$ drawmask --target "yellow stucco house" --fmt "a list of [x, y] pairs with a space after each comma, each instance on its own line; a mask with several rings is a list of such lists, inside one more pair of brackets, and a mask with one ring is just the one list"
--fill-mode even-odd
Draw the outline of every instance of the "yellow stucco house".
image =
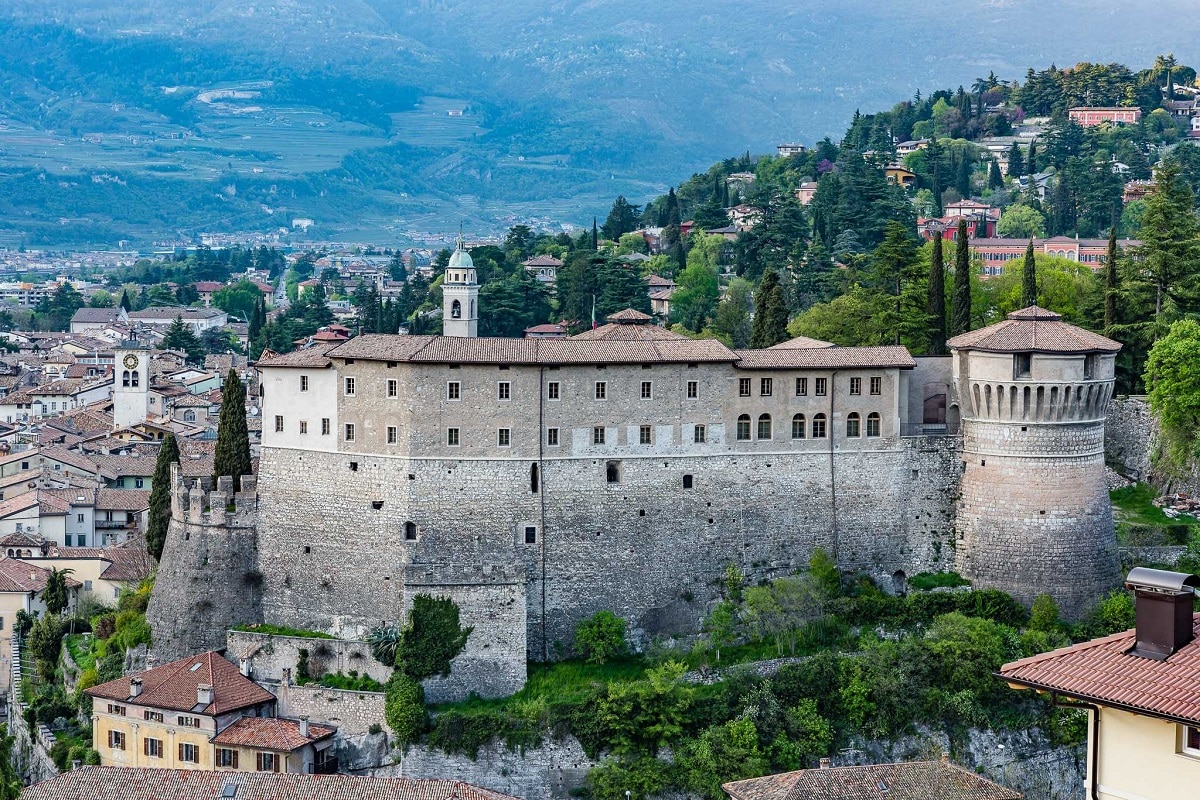
[[101, 765], [110, 766], [262, 772], [336, 772], [336, 759], [332, 758], [333, 727], [275, 718], [276, 697], [240, 673], [238, 668], [216, 652], [207, 652], [86, 689], [93, 700], [93, 746], [101, 756]]
[[1192, 575], [1137, 567], [1129, 575], [1125, 587], [1135, 590], [1136, 629], [1003, 665], [999, 674], [1014, 689], [1033, 689], [1050, 695], [1061, 705], [1083, 708], [1089, 715], [1088, 763], [1086, 784], [1089, 796], [1098, 800], [1173, 800], [1200, 792], [1200, 624], [1200, 615], [1193, 614], [1194, 590], [1200, 580]]
[[[29, 562], [14, 558], [2, 557], [0, 561], [0, 692], [6, 692], [10, 689], [11, 677], [12, 641], [17, 612], [45, 614], [46, 607], [41, 595], [51, 570]], [[77, 601], [77, 593], [82, 584], [69, 575], [66, 581], [70, 607], [74, 607]]]

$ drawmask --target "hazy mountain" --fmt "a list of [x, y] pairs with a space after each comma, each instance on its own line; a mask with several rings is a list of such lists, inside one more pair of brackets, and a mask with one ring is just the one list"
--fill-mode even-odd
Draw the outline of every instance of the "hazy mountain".
[[1199, 23], [1190, 0], [1166, 0], [1149, 8], [1119, 0], [1019, 0], [946, 4], [867, 0], [714, 0], [705, 4], [616, 0], [419, 2], [414, 0], [7, 0], [0, 38], [0, 111], [8, 125], [0, 134], [0, 210], [13, 237], [99, 238], [212, 228], [277, 226], [292, 216], [310, 216], [325, 228], [388, 237], [407, 230], [456, 228], [444, 215], [462, 213], [472, 226], [506, 225], [509, 212], [580, 221], [604, 211], [618, 191], [639, 199], [723, 156], [842, 133], [853, 110], [887, 108], [918, 90], [958, 86], [993, 70], [1003, 78], [1020, 78], [1027, 67], [1095, 60], [1148, 65], [1156, 54], [1171, 51], [1188, 64]]

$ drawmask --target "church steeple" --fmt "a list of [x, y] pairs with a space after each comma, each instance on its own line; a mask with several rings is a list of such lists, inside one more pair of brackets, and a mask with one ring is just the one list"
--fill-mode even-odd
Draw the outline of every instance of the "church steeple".
[[455, 249], [451, 256], [443, 278], [443, 334], [449, 336], [478, 337], [478, 299], [479, 289], [473, 261], [465, 246], [464, 239], [460, 231]]

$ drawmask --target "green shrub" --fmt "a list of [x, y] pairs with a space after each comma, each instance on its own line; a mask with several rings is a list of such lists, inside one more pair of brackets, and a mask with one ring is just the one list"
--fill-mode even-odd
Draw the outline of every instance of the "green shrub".
[[115, 631], [111, 639], [110, 645], [116, 645], [119, 649], [126, 650], [136, 647], [141, 644], [149, 645], [151, 641], [151, 629], [145, 618], [144, 613], [133, 610], [119, 611], [116, 617]]
[[625, 621], [610, 611], [602, 610], [577, 624], [575, 631], [574, 647], [577, 654], [589, 663], [603, 664], [625, 652]]
[[116, 629], [116, 615], [113, 613], [107, 613], [96, 616], [92, 620], [92, 630], [96, 639], [105, 640], [112, 636]]
[[724, 782], [761, 776], [769, 772], [769, 764], [759, 748], [757, 731], [749, 719], [741, 718], [707, 729], [693, 742], [685, 743], [675, 758], [682, 783], [689, 790], [710, 800], [722, 800], [725, 796], [720, 788]]
[[461, 626], [458, 606], [449, 598], [418, 594], [414, 599], [413, 606], [396, 653], [396, 664], [401, 665], [406, 673], [417, 681], [433, 675], [450, 675], [452, 659], [461, 653], [472, 630]]
[[475, 759], [479, 749], [495, 738], [504, 738], [510, 722], [502, 711], [494, 710], [486, 710], [467, 713], [455, 710], [440, 713], [434, 720], [429, 739], [430, 744], [449, 754], [458, 753]]
[[302, 638], [335, 639], [332, 635], [316, 631], [262, 623], [253, 623], [234, 626], [233, 630], [254, 633]]
[[427, 718], [424, 703], [424, 690], [418, 682], [402, 672], [396, 671], [386, 684], [385, 719], [399, 743], [405, 747], [417, 741], [426, 728]]
[[92, 748], [88, 748], [85, 753], [84, 759], [84, 763], [88, 765], [100, 765], [101, 761], [100, 753]]
[[328, 673], [322, 676], [318, 682], [323, 687], [342, 690], [355, 691], [381, 692], [385, 691], [385, 685], [368, 676], [359, 676], [353, 672], [350, 676], [339, 673]]
[[587, 794], [591, 800], [626, 800], [626, 791], [630, 800], [642, 800], [659, 795], [672, 783], [671, 766], [653, 757], [642, 757], [635, 759], [610, 759], [589, 770], [585, 779]]
[[37, 620], [30, 630], [27, 640], [27, 653], [33, 658], [40, 680], [47, 682], [52, 681], [58, 660], [64, 632], [61, 618], [56, 615], [48, 615]]
[[1047, 594], [1040, 594], [1034, 600], [1032, 606], [1029, 627], [1034, 630], [1047, 632], [1055, 630], [1059, 627], [1059, 609], [1053, 598]]
[[919, 573], [910, 577], [907, 582], [910, 588], [924, 591], [928, 591], [938, 588], [953, 588], [965, 586], [969, 586], [970, 582], [957, 573], [952, 571], [947, 572], [925, 573]]

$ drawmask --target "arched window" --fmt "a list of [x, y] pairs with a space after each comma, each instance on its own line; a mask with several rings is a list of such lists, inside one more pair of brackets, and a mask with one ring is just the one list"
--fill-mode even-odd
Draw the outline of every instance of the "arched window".
[[471, 299], [469, 308], [470, 310], [470, 314], [469, 318], [473, 320], [476, 316], [476, 301], [473, 299]]
[[846, 436], [849, 438], [856, 438], [860, 436], [860, 416], [857, 412], [853, 412], [848, 415], [846, 423]]
[[461, 304], [459, 300], [453, 300], [451, 307], [451, 317], [455, 319], [461, 318], [462, 310]]
[[798, 413], [794, 415], [792, 422], [792, 439], [804, 439], [806, 436], [806, 423], [805, 416]]
[[139, 387], [139, 372], [135, 370], [131, 374], [131, 387]]
[[131, 374], [128, 370], [122, 371], [122, 387], [129, 387], [131, 384]]
[[873, 412], [868, 415], [866, 423], [866, 436], [872, 438], [881, 436], [881, 416], [878, 412]]
[[409, 521], [404, 524], [404, 539], [407, 541], [413, 541], [417, 540], [417, 527], [414, 522]]
[[826, 417], [822, 412], [815, 415], [812, 421], [812, 438], [817, 439], [826, 438]]
[[743, 414], [738, 417], [736, 433], [736, 439], [740, 441], [747, 441], [751, 439], [751, 423], [749, 414]]
[[772, 421], [769, 414], [761, 414], [758, 420], [757, 438], [761, 440], [768, 440], [772, 438]]
[[530, 474], [530, 487], [531, 493], [538, 493], [539, 489], [539, 468], [536, 463], [531, 465]]
[[194, 422], [196, 418], [195, 411], [191, 410], [184, 411], [183, 420], [186, 422]]

